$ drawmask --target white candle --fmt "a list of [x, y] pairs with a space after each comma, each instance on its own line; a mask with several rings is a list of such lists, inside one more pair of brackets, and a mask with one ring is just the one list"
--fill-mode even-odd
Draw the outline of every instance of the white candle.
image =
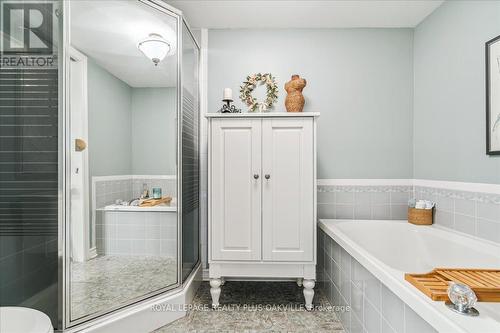
[[232, 89], [230, 88], [224, 88], [223, 93], [223, 100], [232, 100]]

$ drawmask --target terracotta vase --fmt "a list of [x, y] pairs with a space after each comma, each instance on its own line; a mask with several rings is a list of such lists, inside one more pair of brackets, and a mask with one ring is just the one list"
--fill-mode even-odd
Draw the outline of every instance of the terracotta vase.
[[307, 84], [306, 80], [302, 78], [298, 75], [292, 75], [291, 80], [285, 84], [285, 89], [288, 94], [287, 95], [285, 101], [285, 106], [288, 112], [302, 112], [304, 107], [305, 101], [302, 91]]

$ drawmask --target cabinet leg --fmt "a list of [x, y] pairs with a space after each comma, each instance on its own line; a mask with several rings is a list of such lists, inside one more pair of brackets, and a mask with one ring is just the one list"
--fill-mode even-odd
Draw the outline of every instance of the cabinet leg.
[[303, 291], [305, 302], [305, 306], [308, 311], [312, 310], [313, 306], [312, 303], [314, 295], [314, 292], [315, 280], [305, 279], [303, 282], [304, 289]]
[[220, 287], [222, 283], [221, 279], [219, 278], [212, 278], [214, 279], [210, 279], [210, 291], [212, 299], [212, 307], [216, 309], [219, 305], [219, 298], [221, 293], [221, 289]]
[[303, 278], [297, 278], [297, 281], [296, 282], [299, 287], [301, 287], [303, 284]]

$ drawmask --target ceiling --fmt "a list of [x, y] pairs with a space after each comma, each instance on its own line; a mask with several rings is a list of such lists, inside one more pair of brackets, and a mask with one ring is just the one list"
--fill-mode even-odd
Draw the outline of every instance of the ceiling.
[[[169, 16], [137, 1], [108, 0], [104, 1], [80, 0], [71, 2], [70, 12], [71, 16], [71, 45], [91, 58], [98, 64], [112, 74], [132, 87], [170, 87], [175, 86], [177, 81], [176, 40], [176, 20]], [[154, 66], [151, 60], [147, 58], [138, 50], [137, 43], [147, 37], [151, 33], [158, 33], [171, 43], [173, 50], [158, 66]]]
[[413, 28], [445, 1], [431, 0], [326, 0], [321, 1], [311, 0], [292, 1], [282, 0], [176, 0], [167, 3], [183, 11], [192, 27], [201, 28], [363, 28], [395, 28], [406, 27]]

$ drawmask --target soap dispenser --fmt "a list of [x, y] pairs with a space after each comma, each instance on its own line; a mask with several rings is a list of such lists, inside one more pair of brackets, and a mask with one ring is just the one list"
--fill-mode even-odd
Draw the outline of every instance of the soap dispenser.
[[141, 199], [145, 199], [149, 198], [149, 190], [147, 184], [148, 183], [143, 183], [143, 188], [141, 196]]

